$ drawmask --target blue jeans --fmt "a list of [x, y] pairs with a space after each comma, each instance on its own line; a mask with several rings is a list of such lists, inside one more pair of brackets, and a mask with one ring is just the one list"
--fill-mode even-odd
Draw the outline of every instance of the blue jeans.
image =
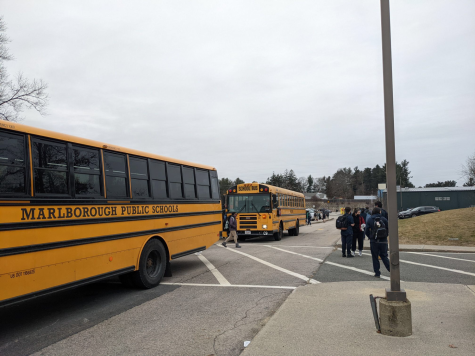
[[371, 253], [372, 257], [373, 267], [375, 274], [379, 276], [381, 274], [380, 271], [380, 263], [378, 259], [378, 256], [380, 256], [383, 263], [388, 271], [390, 271], [390, 265], [388, 257], [388, 244], [386, 243], [379, 243], [371, 241], [370, 244]]
[[343, 235], [342, 233], [341, 237], [342, 247], [342, 253], [345, 254], [350, 255], [351, 253], [352, 244], [353, 240], [353, 235]]

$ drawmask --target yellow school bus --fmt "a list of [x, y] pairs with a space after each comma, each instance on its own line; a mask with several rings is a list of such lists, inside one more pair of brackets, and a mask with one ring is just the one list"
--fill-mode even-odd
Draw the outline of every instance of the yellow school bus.
[[244, 240], [249, 237], [264, 236], [272, 235], [276, 241], [282, 240], [284, 230], [288, 230], [289, 235], [298, 237], [300, 225], [305, 224], [306, 218], [306, 213], [304, 195], [301, 193], [265, 184], [253, 183], [245, 183], [229, 188], [227, 191], [226, 208], [228, 217], [232, 212], [237, 212], [237, 233], [240, 240]]
[[170, 260], [204, 250], [218, 240], [222, 229], [222, 213], [216, 168], [168, 158], [161, 156], [0, 120], [0, 306], [118, 275], [124, 284], [141, 288], [157, 287], [165, 273], [170, 273]]

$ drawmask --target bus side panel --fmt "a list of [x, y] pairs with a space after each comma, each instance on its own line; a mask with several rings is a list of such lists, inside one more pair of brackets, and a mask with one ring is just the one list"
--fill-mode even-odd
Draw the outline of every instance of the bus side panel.
[[[122, 245], [123, 250], [114, 252], [106, 252], [115, 249], [118, 241], [114, 241], [56, 249], [47, 251], [35, 252], [18, 255], [1, 257], [0, 262], [0, 301], [22, 295], [35, 292], [92, 277], [135, 265], [142, 241], [149, 237], [138, 237], [120, 241], [119, 245]], [[91, 250], [92, 245], [97, 253], [93, 255], [87, 252]]]
[[219, 240], [219, 233], [222, 229], [222, 224], [220, 224], [186, 230], [167, 233], [162, 235], [167, 243], [170, 253], [170, 257], [176, 254], [202, 247], [210, 248], [210, 247]]

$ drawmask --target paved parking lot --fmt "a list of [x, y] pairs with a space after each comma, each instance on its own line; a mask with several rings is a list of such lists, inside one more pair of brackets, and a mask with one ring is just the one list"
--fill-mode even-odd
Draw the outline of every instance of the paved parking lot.
[[[340, 235], [334, 226], [334, 221], [302, 227], [299, 237], [286, 236], [278, 242], [271, 237], [252, 239], [241, 244], [242, 248], [237, 250], [232, 243], [226, 249], [218, 243], [203, 253], [188, 256], [172, 262], [173, 277], [166, 278], [158, 288], [145, 291], [123, 288], [116, 278], [66, 292], [56, 294], [6, 308], [0, 309], [0, 355], [36, 354], [41, 355], [158, 355], [239, 355], [243, 348], [244, 341], [250, 341], [296, 287], [306, 284], [346, 281], [374, 281], [370, 254], [367, 250], [362, 257], [342, 258], [341, 253], [333, 247]], [[423, 253], [401, 252], [401, 280], [409, 282], [418, 282], [475, 284], [475, 254]], [[390, 275], [383, 269], [383, 279]]]

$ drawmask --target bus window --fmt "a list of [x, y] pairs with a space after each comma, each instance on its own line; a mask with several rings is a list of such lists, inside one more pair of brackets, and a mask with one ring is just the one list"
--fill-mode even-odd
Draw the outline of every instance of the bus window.
[[195, 187], [195, 183], [194, 168], [182, 167], [183, 174], [184, 192], [185, 199], [196, 199]]
[[26, 193], [25, 189], [26, 185], [25, 180], [26, 162], [25, 139], [23, 135], [15, 135], [1, 132], [0, 137], [0, 193], [19, 193], [23, 194]]
[[172, 164], [168, 164], [167, 166], [168, 178], [169, 184], [170, 198], [175, 199], [179, 198], [183, 198], [182, 187], [181, 167], [177, 165]]
[[207, 171], [196, 169], [196, 180], [198, 192], [199, 199], [210, 199], [210, 183], [208, 171]]
[[217, 173], [216, 171], [210, 171], [211, 183], [211, 188], [212, 198], [215, 199], [219, 199], [219, 187]]
[[128, 194], [127, 183], [128, 185], [126, 162], [126, 156], [123, 154], [112, 153], [108, 152], [104, 152], [104, 162], [106, 178], [106, 184], [107, 198], [127, 198]]
[[150, 176], [152, 181], [153, 197], [156, 198], [168, 198], [167, 187], [167, 183], [165, 163], [160, 161], [150, 160]]
[[75, 196], [101, 196], [100, 172], [100, 155], [99, 150], [72, 146], [73, 148], [74, 183]]
[[130, 169], [130, 174], [132, 186], [132, 195], [133, 199], [150, 198], [148, 176], [149, 178], [147, 165], [147, 160], [141, 158], [129, 157]]
[[68, 169], [66, 144], [57, 142], [34, 139], [32, 151], [33, 157], [34, 174], [35, 192], [41, 194], [58, 194], [65, 195], [69, 193], [68, 184]]

